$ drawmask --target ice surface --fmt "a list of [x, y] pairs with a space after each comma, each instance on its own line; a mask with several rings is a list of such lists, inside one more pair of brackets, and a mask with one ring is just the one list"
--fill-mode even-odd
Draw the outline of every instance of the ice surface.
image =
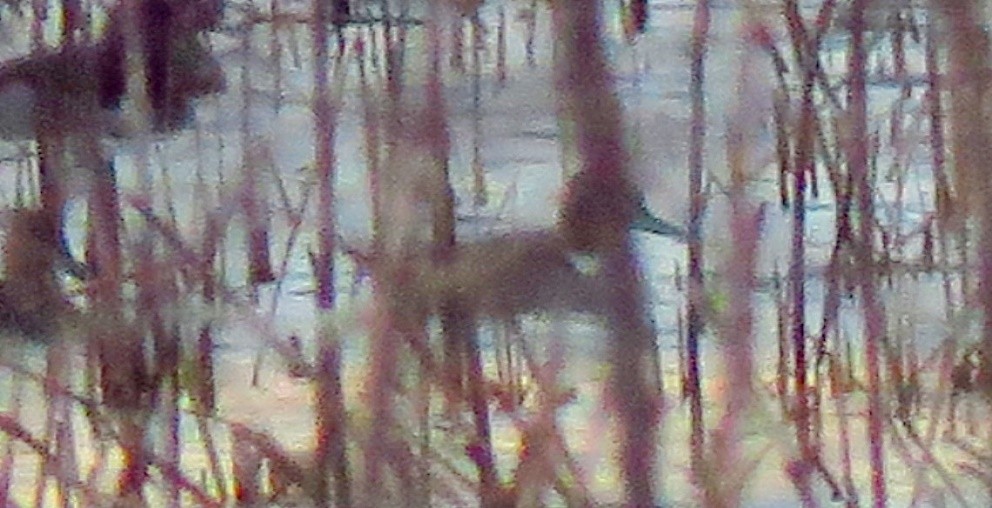
[[[493, 198], [489, 207], [472, 211], [471, 184], [473, 101], [470, 77], [450, 74], [445, 92], [452, 138], [451, 172], [461, 215], [472, 217], [458, 226], [465, 238], [510, 229], [530, 229], [553, 224], [562, 177], [560, 139], [550, 66], [550, 43], [547, 11], [538, 10], [537, 68], [525, 66], [523, 22], [513, 20], [520, 3], [506, 3], [509, 24], [508, 79], [503, 86], [494, 80], [494, 55], [486, 55], [482, 84], [480, 153]], [[684, 222], [688, 209], [686, 166], [689, 122], [688, 41], [692, 23], [691, 2], [667, 0], [653, 3], [650, 29], [631, 46], [623, 40], [614, 3], [607, 3], [606, 44], [616, 70], [617, 91], [624, 104], [635, 177], [654, 213], [674, 223]], [[248, 371], [257, 351], [278, 337], [299, 333], [310, 350], [316, 324], [306, 248], [315, 242], [312, 212], [285, 269], [277, 311], [271, 316], [272, 290], [262, 292], [259, 309], [240, 303], [225, 314], [216, 355], [223, 418], [251, 422], [279, 436], [291, 448], [307, 448], [312, 427], [309, 388], [287, 378], [274, 354], [268, 357], [261, 390], [248, 387]], [[237, 85], [243, 60], [232, 51], [223, 60], [231, 90], [226, 95], [201, 101], [197, 109], [200, 135], [188, 131], [166, 140], [151, 140], [151, 162], [158, 186], [167, 172], [181, 231], [192, 237], [201, 231], [197, 171], [204, 175], [208, 191], [223, 201], [235, 193], [241, 161], [240, 116], [245, 97]], [[296, 33], [304, 57], [298, 69], [287, 54], [282, 61], [284, 107], [275, 112], [271, 90], [251, 97], [251, 129], [271, 146], [276, 171], [295, 200], [310, 177], [314, 146], [310, 99], [309, 35], [301, 24]], [[602, 328], [578, 315], [563, 323], [570, 377], [579, 389], [579, 402], [560, 414], [580, 461], [592, 472], [609, 460], [613, 448], [604, 434], [595, 373], [604, 349]], [[342, 238], [348, 245], [365, 246], [369, 243], [370, 211], [356, 68], [349, 65], [336, 127], [337, 221]], [[707, 172], [717, 180], [728, 182], [724, 146], [727, 120], [736, 107], [742, 49], [735, 34], [742, 14], [734, 7], [716, 1], [707, 78]], [[671, 392], [675, 382], [677, 316], [685, 298], [674, 286], [675, 266], [685, 265], [685, 246], [671, 239], [639, 234], [635, 236]], [[795, 507], [797, 499], [781, 468], [795, 446], [770, 400], [754, 419], [761, 424], [748, 440], [747, 449], [763, 459], [748, 493], [747, 507]], [[754, 149], [756, 164], [751, 199], [768, 204], [760, 246], [759, 275], [766, 279], [788, 267], [791, 212], [778, 208], [771, 137], [767, 132]], [[912, 320], [925, 357], [947, 334], [938, 278], [924, 277], [883, 293], [898, 318]], [[808, 204], [807, 247], [811, 275], [806, 288], [811, 333], [818, 332], [825, 288], [820, 274], [828, 259], [834, 232], [832, 198], [826, 190]], [[663, 437], [664, 494], [678, 506], [695, 504], [688, 479], [687, 418], [684, 409], [671, 405]], [[360, 309], [369, 303], [365, 288], [351, 298], [351, 265], [341, 256], [338, 285], [345, 335], [346, 386], [359, 388], [365, 349]], [[926, 168], [927, 154], [917, 147], [901, 214], [896, 220], [907, 231], [918, 226], [933, 205], [932, 176]], [[774, 293], [766, 290], [755, 296], [757, 358], [764, 371], [772, 368], [776, 345]], [[717, 195], [709, 208], [705, 226], [706, 250], [713, 268], [731, 253], [727, 200]], [[230, 286], [243, 287], [245, 226], [236, 220], [229, 229], [226, 255]], [[138, 191], [141, 150], [132, 145], [119, 147], [116, 161], [124, 194]], [[909, 500], [910, 468], [894, 456], [889, 461], [893, 500]], [[703, 342], [704, 368], [713, 397], [719, 397], [716, 355], [720, 341], [708, 335]], [[842, 331], [858, 345], [862, 326], [854, 299], [842, 301]], [[288, 232], [286, 215], [272, 203], [274, 259], [280, 264]], [[410, 31], [413, 50], [409, 88], [422, 83], [423, 42], [420, 28]], [[590, 481], [593, 492], [606, 502], [617, 494], [615, 470]], [[250, 67], [256, 88], [272, 86], [272, 72], [264, 58], [253, 58]], [[81, 246], [84, 209], [75, 206], [68, 221], [75, 246]], [[894, 213], [894, 186], [882, 185], [878, 200], [882, 213]], [[497, 446], [515, 454], [506, 423], [497, 422]], [[525, 321], [532, 336], [544, 339], [552, 335], [543, 319]], [[866, 464], [864, 429], [855, 429], [858, 460]], [[217, 35], [214, 42], [221, 51], [237, 47], [227, 35]], [[890, 90], [872, 89], [873, 99], [884, 105]], [[261, 52], [269, 37], [259, 30], [253, 45]], [[867, 471], [857, 472], [863, 496], [867, 496]], [[483, 8], [484, 19], [494, 20], [496, 1]], [[839, 65], [844, 65], [842, 45], [834, 45]], [[0, 174], [5, 185], [13, 180], [12, 170]], [[190, 462], [199, 464], [198, 451], [190, 447]], [[757, 74], [770, 73], [770, 67], [748, 69]], [[483, 334], [484, 344], [491, 345], [491, 335]]]

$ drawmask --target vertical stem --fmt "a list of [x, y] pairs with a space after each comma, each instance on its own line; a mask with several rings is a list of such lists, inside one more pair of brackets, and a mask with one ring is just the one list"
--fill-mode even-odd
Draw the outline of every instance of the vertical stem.
[[604, 300], [604, 317], [609, 330], [611, 375], [609, 381], [609, 391], [616, 414], [620, 464], [625, 484], [626, 504], [633, 506], [655, 506], [657, 424], [663, 399], [651, 379], [654, 334], [648, 318], [638, 262], [633, 252], [628, 227], [634, 216], [636, 197], [628, 172], [629, 161], [623, 142], [620, 104], [615, 93], [613, 79], [599, 36], [601, 19], [600, 2], [590, 1], [577, 4], [558, 1], [551, 3], [556, 47], [556, 83], [565, 114], [573, 120], [581, 168], [576, 176], [569, 181], [559, 215], [558, 229], [573, 250], [590, 252], [601, 257], [603, 275], [609, 283]]
[[[955, 308], [952, 287], [951, 257], [948, 240], [950, 223], [955, 219], [951, 185], [948, 179], [945, 165], [946, 155], [945, 130], [943, 103], [941, 99], [942, 81], [938, 59], [938, 24], [928, 22], [925, 37], [925, 62], [929, 84], [925, 98], [929, 114], [931, 155], [934, 179], [934, 188], [938, 240], [943, 264], [941, 271], [945, 310], [945, 321], [950, 322], [954, 318]], [[938, 384], [938, 394], [947, 394], [952, 386], [951, 376], [958, 347], [957, 342], [957, 334], [952, 333], [948, 335], [940, 365], [940, 380]], [[925, 436], [924, 442], [930, 445], [934, 440], [941, 410], [940, 404], [935, 404], [931, 410], [932, 420]], [[953, 399], [950, 405], [950, 426], [949, 433], [953, 433], [954, 417]]]
[[352, 505], [351, 484], [346, 453], [345, 412], [341, 382], [341, 351], [340, 338], [329, 327], [330, 313], [335, 306], [334, 275], [335, 221], [334, 216], [335, 108], [331, 101], [328, 73], [329, 61], [328, 20], [333, 13], [336, 21], [341, 14], [342, 2], [335, 2], [335, 11], [329, 14], [327, 2], [314, 0], [313, 25], [314, 91], [313, 108], [315, 129], [318, 194], [319, 248], [313, 267], [317, 284], [317, 306], [322, 326], [318, 334], [318, 353], [316, 386], [317, 442], [315, 453], [316, 502], [318, 506], [332, 506], [327, 480], [333, 477], [335, 486], [334, 506], [347, 507]]
[[128, 325], [124, 323], [121, 287], [122, 274], [120, 236], [120, 224], [121, 218], [116, 185], [116, 174], [113, 161], [106, 161], [107, 167], [96, 179], [93, 212], [95, 259], [99, 272], [93, 280], [94, 311], [105, 325], [95, 327], [96, 339], [101, 351], [101, 388], [104, 402], [120, 410], [121, 436], [125, 464], [119, 480], [120, 495], [126, 499], [140, 498], [146, 472], [143, 448], [143, 433], [140, 413], [145, 410], [141, 405], [144, 376], [144, 359], [140, 335], [129, 333]]
[[707, 496], [707, 506], [732, 507], [740, 506], [745, 486], [741, 445], [743, 420], [753, 398], [754, 352], [752, 294], [755, 283], [755, 270], [763, 210], [750, 203], [747, 194], [748, 174], [754, 166], [751, 147], [757, 142], [756, 129], [765, 119], [760, 109], [747, 105], [759, 94], [765, 93], [759, 85], [761, 79], [754, 76], [751, 68], [758, 58], [760, 46], [752, 44], [748, 40], [751, 31], [764, 28], [758, 20], [745, 20], [742, 27], [744, 39], [749, 43], [742, 54], [737, 90], [740, 96], [728, 120], [726, 141], [727, 159], [731, 177], [730, 197], [732, 249], [724, 264], [730, 302], [720, 332], [723, 374], [728, 386], [733, 387], [723, 393], [725, 411], [712, 438], [711, 451], [713, 459], [710, 469], [715, 476], [705, 478], [703, 489]]
[[[208, 317], [200, 322], [195, 348], [193, 352], [195, 383], [192, 390], [196, 411], [196, 421], [215, 486], [220, 493], [222, 500], [226, 500], [227, 489], [223, 487], [226, 483], [219, 462], [213, 438], [210, 432], [208, 418], [213, 415], [216, 408], [216, 396], [214, 378], [213, 352], [215, 348], [212, 319]], [[207, 214], [199, 263], [201, 290], [201, 297], [204, 305], [213, 311], [217, 308], [217, 280], [223, 280], [223, 274], [215, 274], [215, 263], [217, 258], [222, 257], [223, 245], [220, 220]]]
[[776, 393], [779, 398], [782, 415], [785, 419], [789, 417], [790, 410], [788, 402], [788, 382], [789, 354], [788, 307], [784, 290], [781, 285], [777, 288], [776, 295], [777, 325], [778, 351], [776, 366]]
[[793, 170], [792, 222], [793, 226], [789, 276], [790, 296], [792, 300], [791, 325], [791, 338], [794, 356], [795, 410], [796, 433], [801, 455], [799, 467], [794, 471], [794, 480], [805, 507], [812, 505], [810, 477], [815, 461], [815, 452], [810, 441], [810, 420], [809, 393], [807, 384], [806, 321], [805, 277], [805, 235], [807, 178], [815, 169], [815, 149], [816, 117], [814, 98], [814, 88], [816, 72], [816, 61], [815, 44], [809, 40], [797, 3], [793, 0], [786, 1], [786, 15], [793, 41], [793, 47], [802, 75], [801, 107], [798, 132], [795, 147]]
[[706, 131], [705, 108], [705, 62], [710, 21], [710, 0], [696, 0], [691, 50], [692, 54], [690, 91], [692, 123], [689, 144], [689, 176], [690, 216], [687, 230], [688, 242], [688, 298], [686, 348], [687, 364], [687, 386], [690, 408], [690, 433], [691, 470], [696, 481], [700, 481], [703, 472], [705, 424], [703, 418], [699, 343], [705, 327], [703, 314], [704, 296], [704, 256], [702, 236], [703, 217], [705, 208], [705, 197], [703, 192], [704, 152]]
[[42, 120], [38, 122], [37, 148], [39, 181], [39, 189], [41, 208], [55, 234], [61, 236], [62, 210], [65, 203], [65, 188], [59, 173], [65, 170], [63, 156], [65, 148], [65, 139], [58, 131], [58, 126], [48, 125], [48, 121]]
[[480, 208], [486, 206], [488, 199], [484, 169], [481, 156], [482, 132], [481, 133], [482, 113], [481, 86], [482, 63], [481, 59], [484, 49], [484, 34], [479, 14], [477, 10], [471, 17], [472, 40], [472, 77], [473, 99], [473, 145], [472, 149], [473, 189], [473, 207]]
[[274, 113], [278, 115], [282, 107], [283, 72], [281, 67], [283, 50], [279, 34], [280, 23], [276, 21], [281, 15], [281, 9], [280, 0], [270, 0], [270, 13], [273, 20], [270, 27], [270, 37], [269, 48], [271, 65], [274, 78], [273, 89], [275, 90], [273, 107]]
[[630, 15], [632, 19], [633, 27], [637, 33], [644, 33], [646, 30], [649, 17], [648, 2], [647, 0], [630, 0]]
[[[847, 497], [846, 506], [851, 507], [856, 506], [857, 493], [853, 478], [853, 473], [850, 440], [850, 430], [847, 406], [847, 395], [853, 388], [850, 378], [850, 373], [853, 366], [849, 363], [842, 360], [841, 341], [839, 327], [833, 330], [834, 346], [831, 356], [828, 360], [832, 383], [837, 382], [843, 389], [835, 389], [832, 394], [835, 402], [839, 421], [839, 443], [841, 454], [842, 472], [845, 492]], [[845, 337], [845, 345], [848, 351], [850, 346]]]
[[[6, 439], [3, 447], [2, 458], [0, 462], [0, 503], [7, 505], [11, 503], [14, 496], [11, 488], [14, 475], [15, 457], [15, 439]], [[6, 415], [14, 421], [20, 421], [23, 404], [24, 381], [10, 371], [6, 380], [11, 387], [8, 393], [9, 399], [5, 401], [7, 408]]]
[[62, 0], [62, 45], [72, 45], [75, 41], [75, 35], [78, 29], [82, 28], [83, 16], [81, 0]]
[[[382, 143], [381, 137], [380, 120], [381, 111], [376, 110], [373, 104], [373, 97], [365, 65], [365, 48], [363, 42], [356, 44], [359, 62], [359, 75], [363, 112], [364, 130], [364, 152], [367, 166], [372, 218], [372, 249], [373, 256], [381, 254], [381, 249], [377, 243], [381, 240], [382, 220], [382, 200], [380, 184], [382, 167], [380, 152]], [[375, 40], [375, 35], [371, 33], [371, 39]], [[371, 48], [374, 55], [375, 48]]]
[[[214, 343], [212, 331], [212, 324], [209, 319], [201, 324], [198, 335], [195, 352], [197, 374], [196, 399], [198, 412], [205, 415], [213, 414], [215, 406], [215, 397], [213, 381], [213, 357]], [[208, 219], [205, 235], [205, 242], [201, 274], [203, 303], [213, 310], [216, 304], [216, 285], [218, 276], [214, 272], [215, 259], [217, 255], [217, 242], [210, 237], [219, 233], [215, 224], [215, 219]]]
[[[812, 143], [813, 115], [813, 82], [806, 81], [803, 88], [799, 138], [796, 145], [796, 163], [794, 167], [792, 214], [793, 224], [790, 266], [790, 294], [792, 302], [791, 321], [791, 339], [794, 355], [795, 413], [797, 437], [804, 462], [811, 462], [809, 395], [807, 383], [807, 365], [805, 319], [806, 310], [805, 287], [805, 206], [806, 178], [813, 163]], [[805, 492], [809, 485], [809, 473], [804, 473], [799, 479], [801, 489]], [[810, 471], [807, 467], [802, 471]]]
[[505, 7], [500, 4], [498, 12], [497, 45], [497, 82], [500, 87], [505, 86], [507, 76], [506, 61], [506, 52], [507, 48], [506, 33], [507, 32], [506, 21]]
[[[384, 266], [394, 254], [392, 247], [401, 233], [397, 231], [397, 216], [389, 206], [397, 197], [395, 166], [397, 138], [400, 134], [401, 99], [404, 83], [390, 19], [388, 1], [382, 0], [382, 9], [386, 16], [383, 31], [387, 107], [375, 108], [371, 103], [372, 97], [364, 71], [360, 72], [366, 111], [366, 155], [369, 159], [369, 182], [373, 208], [373, 256], [384, 261], [373, 267], [371, 282], [375, 317], [370, 335], [369, 372], [366, 393], [367, 404], [373, 419], [369, 428], [370, 443], [363, 451], [364, 477], [368, 479], [381, 478], [389, 444], [387, 437], [391, 425], [398, 356], [398, 334], [403, 333], [396, 311], [398, 304], [392, 296], [395, 292], [391, 266]], [[386, 161], [380, 161], [379, 153], [380, 147], [379, 138], [387, 149]], [[373, 494], [372, 485], [367, 483], [364, 495]], [[384, 125], [380, 129], [379, 110]]]
[[404, 87], [404, 56], [405, 48], [401, 45], [399, 34], [403, 27], [396, 28], [387, 23], [384, 29], [384, 43], [386, 74], [388, 94], [395, 104], [397, 103]]
[[[166, 463], [179, 469], [181, 457], [180, 400], [181, 393], [179, 373], [179, 364], [182, 353], [179, 349], [180, 331], [178, 326], [173, 320], [170, 327], [166, 332], [175, 346], [174, 355], [175, 361], [170, 364], [163, 360], [167, 370], [163, 373], [162, 391], [164, 392], [163, 411], [167, 422], [165, 456]], [[168, 508], [178, 508], [182, 507], [179, 486], [170, 482], [167, 489], [168, 503]]]
[[[91, 214], [93, 259], [98, 271], [90, 286], [93, 312], [100, 316], [102, 325], [94, 327], [92, 331], [99, 356], [102, 401], [118, 411], [124, 466], [118, 478], [119, 497], [133, 502], [140, 499], [146, 477], [146, 467], [144, 454], [141, 398], [144, 381], [144, 358], [140, 334], [131, 333], [124, 322], [122, 294], [121, 290], [123, 277], [120, 229], [122, 221], [119, 203], [115, 163], [112, 157], [102, 153], [100, 142], [93, 136], [85, 136], [87, 170], [94, 176], [90, 206]], [[139, 29], [144, 23], [144, 7], [136, 4], [123, 8], [123, 33], [127, 76], [132, 68], [142, 68], [144, 43]], [[143, 91], [128, 90], [134, 96], [144, 97]], [[163, 20], [161, 25], [168, 26], [167, 21]]]
[[928, 23], [925, 38], [925, 63], [929, 86], [926, 91], [925, 99], [929, 116], [930, 131], [929, 136], [931, 153], [932, 171], [934, 176], [936, 219], [939, 228], [938, 239], [945, 266], [942, 271], [943, 289], [947, 312], [945, 316], [949, 322], [952, 317], [952, 304], [951, 277], [949, 268], [950, 258], [947, 225], [953, 216], [951, 188], [945, 168], [946, 151], [943, 103], [941, 99], [942, 82], [938, 60], [937, 40], [938, 32], [935, 23]]
[[44, 23], [48, 18], [48, 10], [49, 2], [45, 0], [31, 0], [32, 10], [31, 39], [32, 51], [40, 51], [45, 47], [44, 32]]
[[[474, 320], [470, 310], [456, 299], [441, 301], [440, 316], [448, 364], [444, 368], [451, 374], [452, 368], [459, 379], [465, 371], [465, 380], [475, 431], [471, 457], [476, 464], [479, 480], [479, 499], [481, 506], [492, 506], [496, 499], [498, 486], [491, 439], [491, 429], [483, 363]], [[433, 216], [433, 235], [435, 263], [447, 263], [453, 258], [457, 241], [455, 227], [454, 193], [450, 183], [449, 159], [450, 155], [450, 138], [447, 122], [440, 60], [443, 53], [438, 26], [434, 23], [429, 30], [431, 69], [427, 85], [427, 106], [426, 123], [433, 135], [429, 138], [431, 160], [438, 177], [430, 180], [443, 186], [437, 194]], [[476, 77], [474, 86], [478, 87], [481, 70], [481, 25], [477, 13], [472, 16], [473, 42], [473, 72]], [[474, 168], [478, 207], [484, 204], [484, 176], [480, 163]], [[481, 104], [476, 103], [475, 108], [481, 108]]]
[[531, 0], [529, 8], [528, 7], [529, 13], [526, 19], [526, 26], [525, 51], [527, 66], [532, 68], [536, 66], [536, 61], [534, 49], [534, 44], [536, 36], [536, 24], [538, 1], [536, 0]]
[[330, 19], [333, 24], [334, 24], [340, 33], [340, 27], [350, 20], [351, 8], [351, 4], [350, 0], [333, 0], [332, 4], [333, 8]]
[[[60, 234], [61, 214], [65, 199], [65, 189], [59, 174], [65, 170], [63, 157], [66, 149], [66, 141], [55, 113], [62, 107], [57, 101], [44, 95], [40, 94], [34, 126], [36, 134], [38, 165], [38, 181], [41, 207], [51, 226], [55, 228], [56, 234]], [[44, 39], [44, 23], [48, 18], [48, 3], [42, 0], [33, 0], [32, 5], [33, 13], [31, 30], [32, 54], [42, 52], [46, 46]]]
[[256, 160], [262, 147], [256, 145], [262, 143], [253, 134], [251, 114], [254, 92], [252, 88], [250, 64], [253, 55], [251, 42], [253, 31], [252, 26], [246, 26], [242, 41], [241, 91], [242, 95], [241, 126], [241, 138], [243, 159], [242, 163], [244, 174], [244, 208], [248, 232], [247, 248], [248, 258], [248, 283], [256, 297], [257, 286], [275, 280], [269, 252], [268, 225], [268, 215], [261, 204], [263, 197], [258, 188], [259, 166], [270, 162], [265, 160]]
[[460, 15], [455, 15], [452, 19], [451, 25], [452, 39], [452, 44], [451, 53], [449, 61], [449, 65], [460, 73], [464, 73], [464, 18]]
[[848, 102], [851, 110], [851, 140], [849, 156], [849, 166], [855, 190], [859, 215], [858, 241], [855, 251], [857, 269], [861, 283], [861, 302], [865, 322], [866, 360], [868, 372], [869, 409], [868, 424], [869, 458], [872, 482], [873, 505], [879, 508], [887, 505], [884, 465], [883, 410], [880, 373], [880, 347], [884, 332], [883, 327], [885, 322], [884, 311], [876, 293], [872, 264], [874, 211], [872, 186], [868, 173], [866, 69], [866, 54], [864, 44], [865, 21], [864, 16], [867, 0], [855, 0], [851, 7], [850, 31], [851, 41], [849, 67], [849, 79], [850, 85]]

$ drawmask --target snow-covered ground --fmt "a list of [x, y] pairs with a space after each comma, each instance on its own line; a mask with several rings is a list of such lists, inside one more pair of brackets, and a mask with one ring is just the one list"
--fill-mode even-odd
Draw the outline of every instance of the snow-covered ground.
[[[547, 10], [538, 8], [534, 68], [526, 65], [524, 2], [489, 2], [482, 11], [490, 29], [481, 82], [481, 157], [492, 199], [481, 211], [472, 211], [473, 91], [471, 74], [449, 73], [446, 92], [452, 136], [452, 178], [463, 212], [491, 218], [462, 224], [464, 236], [482, 235], [494, 228], [531, 228], [552, 225], [563, 172], [550, 64], [552, 43]], [[634, 153], [634, 173], [653, 211], [669, 221], [683, 222], [688, 209], [686, 166], [689, 124], [689, 37], [692, 25], [691, 3], [683, 0], [660, 0], [652, 4], [649, 30], [632, 45], [624, 40], [617, 7], [608, 2], [605, 30]], [[312, 440], [311, 388], [287, 377], [276, 355], [268, 355], [260, 389], [249, 387], [251, 369], [257, 350], [273, 338], [297, 334], [311, 343], [316, 325], [306, 248], [315, 238], [311, 212], [284, 272], [278, 306], [272, 305], [273, 291], [263, 291], [260, 307], [233, 305], [227, 310], [217, 353], [220, 415], [224, 421], [245, 421], [278, 437], [290, 449], [308, 449]], [[240, 87], [242, 61], [236, 38], [215, 34], [214, 43], [223, 56], [230, 89], [224, 96], [204, 101], [198, 108], [200, 133], [187, 132], [167, 140], [153, 142], [147, 155], [159, 189], [165, 189], [165, 173], [181, 230], [193, 236], [199, 232], [202, 200], [195, 174], [200, 166], [211, 195], [233, 200], [242, 163], [241, 113], [245, 98]], [[273, 71], [267, 56], [268, 30], [257, 29], [250, 66], [252, 86], [266, 92], [251, 95], [251, 126], [260, 146], [271, 151], [274, 168], [295, 200], [309, 180], [313, 154], [310, 36], [304, 24], [280, 33], [284, 51], [300, 45], [299, 67], [288, 52], [282, 57], [282, 89], [273, 92]], [[594, 324], [576, 316], [557, 326], [537, 320], [526, 321], [528, 339], [541, 355], [553, 341], [560, 340], [567, 356], [566, 382], [576, 386], [578, 399], [559, 414], [568, 442], [585, 472], [590, 489], [603, 502], [617, 501], [618, 485], [597, 378], [604, 333]], [[706, 168], [712, 177], [726, 182], [724, 133], [728, 119], [740, 113], [741, 60], [748, 55], [737, 37], [740, 10], [720, 3], [714, 10], [706, 93], [708, 128]], [[356, 63], [349, 59], [336, 132], [338, 225], [346, 243], [367, 244], [370, 225], [362, 114]], [[748, 421], [747, 456], [757, 461], [745, 506], [789, 507], [799, 503], [783, 467], [797, 452], [792, 429], [781, 420], [776, 401], [764, 397]], [[642, 235], [636, 241], [650, 295], [670, 394], [677, 390], [676, 318], [685, 301], [673, 282], [677, 266], [685, 265], [685, 246], [672, 239]], [[903, 322], [914, 334], [925, 356], [949, 334], [938, 277], [923, 275], [884, 291], [891, 322]], [[761, 244], [760, 276], [788, 267], [790, 211], [778, 209], [771, 132], [755, 132], [752, 200], [769, 203]], [[688, 415], [672, 394], [659, 449], [663, 458], [659, 483], [666, 503], [676, 506], [696, 506], [688, 471]], [[342, 256], [340, 315], [346, 354], [345, 382], [351, 397], [360, 392], [365, 348], [362, 310], [368, 306], [367, 290], [351, 298], [350, 262]], [[832, 198], [827, 191], [808, 205], [808, 262], [815, 272], [827, 263], [834, 232]], [[932, 181], [922, 143], [906, 176], [908, 191], [899, 221], [910, 231], [932, 207]], [[776, 350], [776, 311], [773, 293], [756, 295], [756, 359], [764, 375], [772, 371]], [[892, 506], [905, 506], [913, 496], [914, 468], [926, 469], [914, 448], [907, 457], [890, 446], [887, 461]], [[709, 266], [717, 267], [730, 250], [726, 203], [718, 196], [710, 206], [704, 233]], [[861, 399], [850, 397], [856, 482], [863, 501], [868, 499], [867, 445]], [[124, 194], [139, 190], [143, 151], [134, 143], [115, 147]], [[229, 229], [226, 257], [230, 285], [243, 287], [245, 234], [241, 223]], [[503, 4], [508, 21], [508, 78], [501, 86], [495, 79], [495, 16]], [[719, 339], [707, 336], [702, 347], [709, 400], [718, 400], [722, 386], [717, 357]], [[418, 87], [426, 54], [420, 27], [411, 28], [409, 87]], [[818, 329], [825, 287], [821, 278], [811, 277], [807, 286], [810, 327]], [[289, 232], [286, 215], [273, 203], [273, 255], [278, 267]], [[856, 301], [842, 302], [842, 331], [858, 345], [862, 326]], [[503, 457], [517, 456], [511, 420], [496, 417], [496, 444]], [[893, 91], [878, 86], [872, 90], [872, 103], [885, 105], [872, 120], [884, 133]], [[827, 466], [839, 474], [836, 439], [837, 417], [826, 422]], [[772, 85], [770, 63], [762, 60], [747, 68], [759, 91]], [[16, 480], [19, 492], [30, 493], [36, 471], [25, 453]], [[84, 211], [76, 206], [69, 222], [75, 246], [82, 246]], [[203, 467], [202, 449], [190, 443], [183, 462], [194, 473]], [[960, 478], [972, 506], [988, 506], [976, 485]], [[892, 210], [895, 184], [882, 184], [879, 198], [882, 210]], [[42, 429], [41, 403], [22, 417], [30, 429]], [[920, 506], [942, 506], [938, 498], [946, 493], [939, 480], [930, 480], [932, 497]], [[751, 114], [770, 113], [771, 104], [760, 100], [747, 104]], [[958, 456], [938, 442], [936, 449], [951, 469]], [[194, 423], [184, 422], [189, 442], [197, 441]], [[41, 368], [38, 350], [32, 350], [28, 363]], [[281, 110], [274, 110], [274, 92], [283, 97]], [[0, 177], [7, 186], [14, 172], [5, 170]], [[714, 403], [707, 415], [713, 421], [718, 409]], [[817, 485], [818, 494], [829, 499], [824, 485]]]

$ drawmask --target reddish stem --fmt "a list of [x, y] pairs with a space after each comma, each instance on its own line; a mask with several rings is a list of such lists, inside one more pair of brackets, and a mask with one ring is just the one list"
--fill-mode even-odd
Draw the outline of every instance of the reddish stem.
[[[336, 113], [330, 94], [328, 71], [329, 65], [328, 20], [335, 14], [335, 22], [342, 15], [341, 2], [335, 2], [334, 12], [328, 12], [327, 2], [315, 2], [312, 27], [314, 66], [314, 89], [313, 110], [315, 126], [319, 234], [318, 246], [313, 268], [317, 286], [316, 304], [321, 314], [327, 314], [334, 308], [336, 296], [334, 288], [334, 255], [336, 232], [334, 209], [335, 152]], [[329, 479], [333, 478], [335, 486], [334, 505], [344, 507], [352, 506], [351, 481], [346, 453], [345, 411], [341, 381], [342, 371], [340, 338], [326, 335], [329, 331], [322, 326], [318, 336], [318, 348], [316, 388], [316, 412], [317, 422], [315, 458], [315, 501], [318, 506], [330, 506]]]
[[868, 424], [869, 456], [874, 507], [882, 508], [887, 504], [884, 464], [883, 408], [881, 389], [880, 362], [880, 348], [884, 333], [885, 314], [876, 294], [875, 279], [871, 270], [873, 243], [874, 208], [872, 187], [868, 172], [866, 69], [866, 54], [864, 42], [866, 0], [856, 0], [852, 3], [849, 30], [851, 38], [849, 69], [849, 99], [852, 129], [849, 156], [849, 166], [856, 193], [859, 216], [858, 243], [855, 253], [861, 289], [861, 301], [865, 322], [866, 359], [868, 372], [869, 406]]
[[699, 342], [705, 326], [703, 314], [704, 296], [704, 257], [702, 235], [702, 227], [705, 208], [705, 198], [703, 190], [704, 150], [706, 132], [704, 83], [705, 79], [705, 60], [711, 15], [709, 0], [698, 0], [694, 16], [690, 93], [691, 97], [692, 117], [689, 158], [689, 178], [690, 214], [688, 228], [688, 290], [686, 350], [686, 391], [689, 399], [691, 427], [690, 441], [691, 457], [691, 469], [697, 482], [702, 480], [704, 453], [704, 429], [699, 350]]

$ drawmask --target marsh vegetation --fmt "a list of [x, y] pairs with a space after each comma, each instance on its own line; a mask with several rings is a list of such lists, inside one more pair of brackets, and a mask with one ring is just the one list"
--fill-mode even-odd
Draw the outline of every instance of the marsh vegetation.
[[4, 506], [822, 506], [986, 506], [992, 498], [992, 194], [984, 168], [992, 153], [988, 85], [992, 62], [983, 1], [893, 0], [718, 2], [706, 0], [538, 1], [8, 0], [0, 3], [0, 198], [5, 203], [0, 310], [0, 499]]

